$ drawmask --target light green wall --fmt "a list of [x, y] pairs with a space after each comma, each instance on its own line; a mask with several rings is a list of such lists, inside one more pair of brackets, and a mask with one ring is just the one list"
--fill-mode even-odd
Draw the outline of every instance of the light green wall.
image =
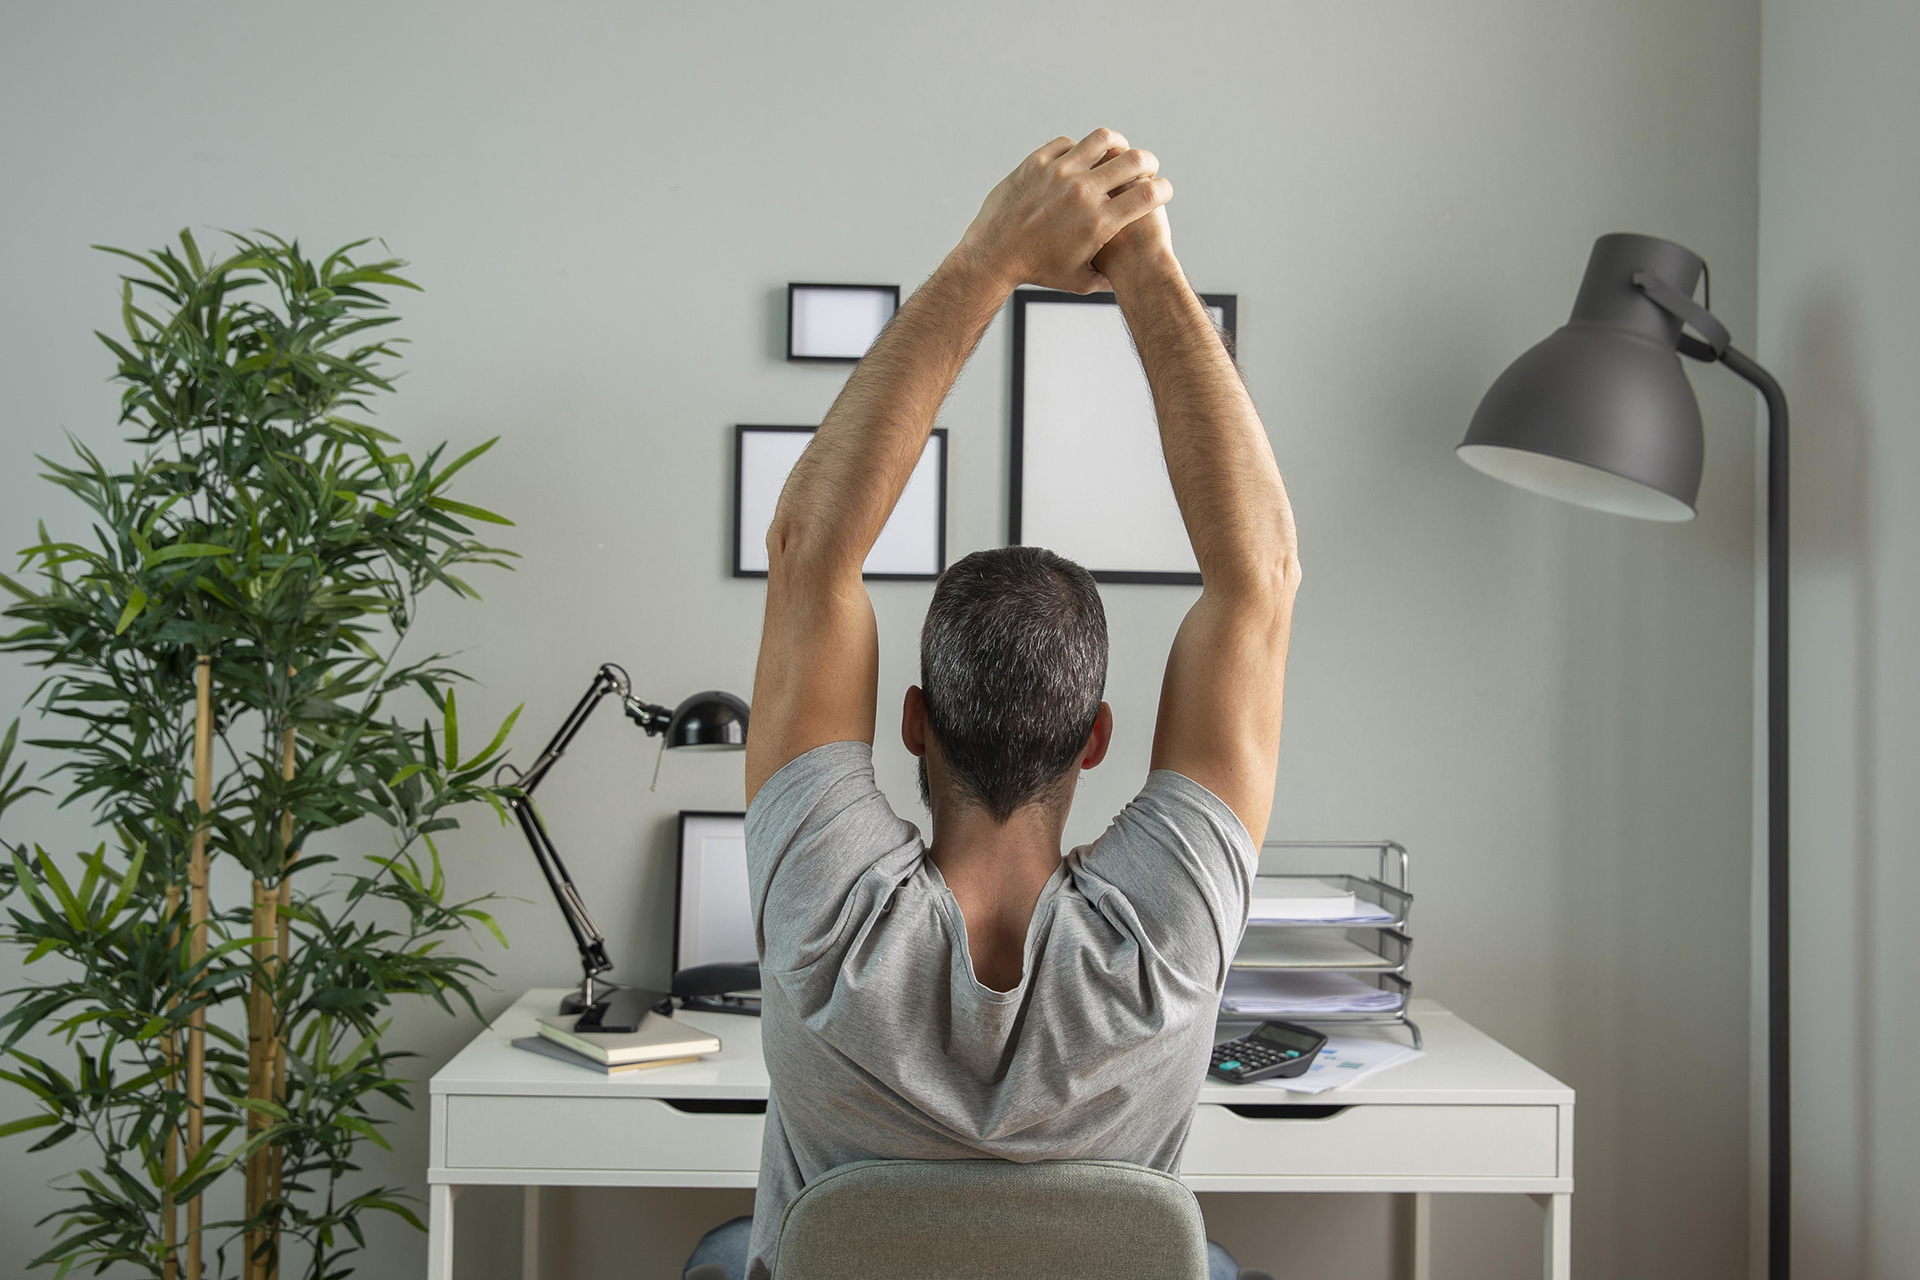
[[[412, 261], [427, 293], [404, 301], [411, 371], [381, 421], [413, 442], [506, 437], [467, 483], [472, 499], [516, 516], [522, 571], [485, 582], [486, 603], [437, 605], [426, 642], [459, 648], [482, 683], [462, 705], [472, 721], [528, 704], [517, 747], [531, 750], [605, 659], [624, 663], [650, 698], [749, 684], [761, 589], [727, 577], [731, 424], [817, 421], [844, 375], [780, 361], [780, 289], [790, 279], [918, 282], [960, 232], [987, 186], [1041, 140], [1110, 123], [1159, 153], [1173, 182], [1175, 239], [1197, 285], [1239, 293], [1241, 356], [1295, 496], [1305, 559], [1274, 835], [1397, 837], [1414, 851], [1419, 984], [1580, 1089], [1576, 1261], [1587, 1276], [1732, 1277], [1744, 1266], [1753, 400], [1727, 377], [1700, 377], [1711, 455], [1699, 523], [1655, 528], [1567, 509], [1494, 484], [1451, 456], [1479, 394], [1505, 363], [1563, 319], [1594, 235], [1632, 229], [1680, 239], [1715, 264], [1715, 306], [1739, 334], [1753, 332], [1758, 15], [1755, 0], [1172, 5], [1110, 0], [1101, 4], [837, 5], [10, 5], [0, 9], [0, 545], [23, 545], [37, 515], [74, 518], [31, 473], [65, 428], [111, 446], [114, 395], [89, 330], [113, 324], [116, 273], [87, 243], [155, 245], [183, 225], [275, 228], [317, 246], [375, 233]], [[626, 977], [661, 977], [670, 934], [668, 841], [674, 809], [738, 804], [738, 760], [668, 760], [658, 794], [645, 789], [653, 751], [611, 715], [593, 724], [542, 797]], [[1071, 834], [1092, 834], [1141, 780], [1160, 667], [1189, 591], [1113, 586], [1115, 751], [1086, 781]], [[565, 981], [573, 958], [542, 884], [514, 835], [481, 822], [449, 845], [457, 889], [509, 894], [494, 1010], [525, 986]], [[999, 323], [952, 399], [951, 550], [996, 545], [1004, 528], [1008, 333]], [[1538, 1211], [1524, 1201], [1439, 1204], [1436, 1273], [1448, 1280], [1536, 1275]], [[1253, 1262], [1277, 1266], [1276, 1239], [1337, 1260], [1343, 1226], [1370, 1240], [1347, 1274], [1383, 1275], [1388, 1206], [1368, 1199], [1273, 1205], [1264, 1245], [1246, 1213], [1230, 1214]], [[912, 771], [890, 730], [928, 588], [882, 583], [882, 784], [910, 811]], [[0, 1155], [0, 1240], [30, 1239], [64, 1155]], [[555, 1226], [606, 1210], [609, 1233], [579, 1237], [577, 1263], [663, 1253], [626, 1200], [557, 1204]], [[419, 1010], [395, 1024], [427, 1076], [474, 1028]], [[493, 1247], [473, 1275], [508, 1274], [517, 1251], [510, 1207], [480, 1200]], [[363, 1275], [417, 1275], [424, 1243], [392, 1230]], [[411, 1115], [378, 1176], [420, 1178], [425, 1120]], [[0, 663], [0, 708], [24, 698], [31, 675]], [[75, 821], [40, 813], [43, 839], [77, 842]]]
[[1795, 1033], [1796, 1275], [1876, 1280], [1919, 1274], [1920, 1100], [1912, 1086], [1920, 1053], [1920, 947], [1906, 909], [1920, 894], [1919, 828], [1920, 696], [1913, 655], [1920, 649], [1920, 516], [1911, 495], [1920, 467], [1920, 110], [1920, 12], [1911, 3], [1841, 0], [1765, 0], [1760, 176], [1760, 355], [1782, 379], [1794, 409], [1792, 615], [1793, 1024]]

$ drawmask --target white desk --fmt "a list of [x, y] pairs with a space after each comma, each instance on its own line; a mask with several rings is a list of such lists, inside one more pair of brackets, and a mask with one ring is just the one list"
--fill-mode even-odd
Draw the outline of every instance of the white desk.
[[[1256, 1086], [1204, 1085], [1182, 1163], [1182, 1179], [1197, 1192], [1408, 1192], [1416, 1195], [1412, 1277], [1427, 1280], [1427, 1196], [1432, 1192], [1527, 1193], [1545, 1208], [1545, 1274], [1552, 1280], [1568, 1280], [1574, 1094], [1571, 1089], [1430, 1000], [1414, 1002], [1426, 1043], [1426, 1056], [1335, 1092], [1308, 1097]], [[502, 1184], [528, 1187], [523, 1271], [535, 1280], [538, 1188], [545, 1186], [754, 1187], [757, 1178], [763, 1117], [752, 1108], [768, 1096], [758, 1018], [683, 1012], [676, 1016], [722, 1037], [723, 1051], [700, 1062], [609, 1077], [513, 1048], [510, 1039], [535, 1033], [535, 1015], [556, 1008], [563, 990], [530, 990], [431, 1079], [429, 1279], [452, 1280], [455, 1195], [463, 1185]]]

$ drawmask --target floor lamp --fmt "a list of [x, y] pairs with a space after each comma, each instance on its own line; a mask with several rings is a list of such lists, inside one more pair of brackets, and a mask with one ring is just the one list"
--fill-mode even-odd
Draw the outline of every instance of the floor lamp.
[[1537, 493], [1611, 513], [1661, 521], [1691, 520], [1702, 471], [1704, 440], [1699, 408], [1677, 356], [1721, 363], [1759, 389], [1768, 411], [1767, 552], [1767, 745], [1768, 1275], [1775, 1280], [1789, 1277], [1791, 1165], [1788, 1035], [1788, 415], [1784, 394], [1770, 373], [1729, 344], [1728, 330], [1692, 294], [1707, 273], [1704, 260], [1677, 244], [1647, 236], [1613, 233], [1596, 241], [1568, 323], [1517, 359], [1488, 389], [1457, 451], [1462, 460], [1484, 473]]

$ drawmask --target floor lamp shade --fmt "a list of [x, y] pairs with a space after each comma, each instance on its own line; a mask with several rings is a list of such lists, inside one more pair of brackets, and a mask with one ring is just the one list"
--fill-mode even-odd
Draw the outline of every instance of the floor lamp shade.
[[1497, 379], [1482, 400], [1457, 451], [1463, 461], [1491, 476], [1543, 495], [1616, 514], [1661, 521], [1691, 520], [1705, 456], [1699, 406], [1678, 358], [1682, 322], [1649, 298], [1633, 281], [1637, 273], [1651, 273], [1689, 296], [1704, 269], [1701, 260], [1683, 247], [1652, 237], [1617, 233], [1597, 240], [1568, 323], [1519, 357]]

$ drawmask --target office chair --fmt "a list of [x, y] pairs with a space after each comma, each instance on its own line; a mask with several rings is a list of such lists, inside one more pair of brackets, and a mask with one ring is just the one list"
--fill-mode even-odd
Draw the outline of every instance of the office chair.
[[[779, 1235], [774, 1280], [1044, 1280], [1086, 1277], [1102, 1280], [1208, 1280], [1206, 1236], [1198, 1204], [1184, 1184], [1169, 1174], [1115, 1161], [1064, 1161], [1021, 1164], [994, 1160], [922, 1161], [870, 1160], [844, 1165], [811, 1182], [788, 1206]], [[1244, 1271], [1241, 1280], [1271, 1280], [1262, 1273]]]

